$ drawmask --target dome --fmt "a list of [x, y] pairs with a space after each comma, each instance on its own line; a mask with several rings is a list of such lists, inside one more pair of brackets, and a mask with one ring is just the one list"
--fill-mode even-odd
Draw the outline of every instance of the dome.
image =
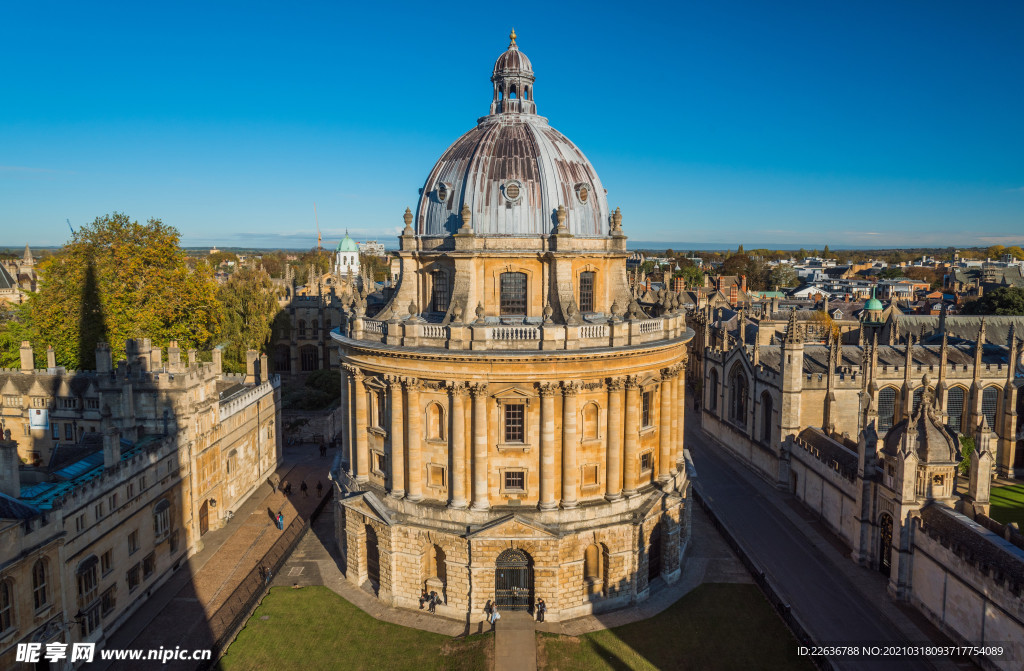
[[873, 286], [872, 291], [872, 295], [870, 299], [866, 302], [864, 306], [864, 310], [869, 311], [877, 311], [881, 312], [884, 308], [880, 300], [875, 297], [875, 289]]
[[514, 31], [509, 48], [496, 61], [492, 78], [493, 90], [490, 114], [478, 120], [478, 125], [458, 139], [445, 151], [428, 175], [417, 208], [415, 233], [426, 236], [446, 236], [456, 233], [462, 224], [460, 214], [464, 206], [469, 207], [474, 234], [492, 236], [535, 236], [556, 233], [558, 207], [565, 207], [567, 231], [576, 237], [608, 236], [610, 214], [604, 189], [596, 172], [581, 150], [567, 137], [550, 126], [545, 118], [537, 115], [533, 92], [534, 75], [529, 59], [517, 48]]
[[358, 252], [358, 246], [356, 242], [350, 238], [347, 232], [346, 232], [345, 236], [339, 243], [336, 248], [335, 252]]
[[926, 375], [923, 381], [925, 391], [919, 406], [912, 416], [899, 422], [886, 433], [882, 451], [892, 456], [897, 456], [904, 446], [915, 451], [921, 463], [948, 463], [961, 461], [958, 441], [955, 435], [941, 423], [941, 417], [936, 407], [934, 391], [928, 387], [928, 379]]

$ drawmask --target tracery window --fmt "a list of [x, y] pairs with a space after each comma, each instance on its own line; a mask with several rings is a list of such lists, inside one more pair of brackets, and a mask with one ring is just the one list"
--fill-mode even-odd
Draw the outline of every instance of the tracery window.
[[892, 387], [886, 387], [879, 391], [878, 402], [878, 427], [880, 432], [885, 432], [892, 428], [895, 409], [896, 389]]

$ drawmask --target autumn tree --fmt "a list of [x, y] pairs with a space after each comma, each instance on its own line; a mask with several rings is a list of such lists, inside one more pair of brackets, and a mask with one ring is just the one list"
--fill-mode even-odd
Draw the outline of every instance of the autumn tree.
[[209, 349], [218, 330], [219, 312], [212, 270], [204, 260], [190, 270], [179, 244], [179, 231], [154, 218], [142, 225], [122, 213], [112, 213], [79, 228], [61, 250], [40, 264], [41, 290], [30, 298], [31, 321], [38, 335], [38, 344], [54, 346], [58, 364], [70, 368], [91, 369], [95, 367], [95, 346], [100, 341], [109, 343], [115, 361], [124, 355], [126, 339], [147, 337], [162, 346], [175, 339], [182, 348]]
[[789, 264], [779, 263], [770, 270], [768, 276], [768, 289], [777, 291], [783, 288], [796, 287], [799, 283], [799, 278], [795, 269]]
[[246, 350], [255, 349], [266, 353], [275, 318], [279, 310], [270, 276], [264, 269], [244, 266], [235, 271], [218, 292], [222, 318], [221, 325], [221, 341], [224, 345], [224, 369], [234, 372], [245, 371]]
[[1024, 288], [1005, 286], [986, 293], [979, 299], [966, 303], [962, 309], [963, 314], [991, 315], [1024, 316]]

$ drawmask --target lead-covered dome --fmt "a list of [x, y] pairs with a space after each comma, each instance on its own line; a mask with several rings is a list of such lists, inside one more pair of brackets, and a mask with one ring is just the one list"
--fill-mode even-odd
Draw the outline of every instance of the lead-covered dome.
[[462, 224], [460, 215], [465, 204], [469, 207], [473, 232], [478, 235], [505, 236], [548, 235], [556, 232], [558, 207], [564, 207], [566, 229], [573, 235], [587, 237], [606, 236], [609, 232], [609, 212], [605, 191], [595, 170], [579, 148], [565, 136], [550, 126], [545, 118], [537, 115], [533, 92], [534, 75], [530, 61], [518, 48], [514, 31], [508, 50], [497, 59], [492, 75], [493, 91], [490, 113], [478, 120], [478, 125], [458, 139], [447, 149], [431, 171], [423, 188], [417, 211], [415, 231], [418, 235], [444, 236], [456, 233]]

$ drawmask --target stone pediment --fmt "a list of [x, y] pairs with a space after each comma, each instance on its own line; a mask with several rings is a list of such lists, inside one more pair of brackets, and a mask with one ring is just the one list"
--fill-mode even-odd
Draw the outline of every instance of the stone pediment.
[[344, 499], [340, 501], [341, 505], [345, 507], [369, 517], [389, 526], [393, 524], [394, 519], [391, 513], [381, 501], [371, 492], [363, 492]]
[[515, 514], [509, 514], [484, 525], [466, 535], [468, 539], [477, 540], [534, 539], [545, 539], [556, 538], [557, 534], [546, 526]]

